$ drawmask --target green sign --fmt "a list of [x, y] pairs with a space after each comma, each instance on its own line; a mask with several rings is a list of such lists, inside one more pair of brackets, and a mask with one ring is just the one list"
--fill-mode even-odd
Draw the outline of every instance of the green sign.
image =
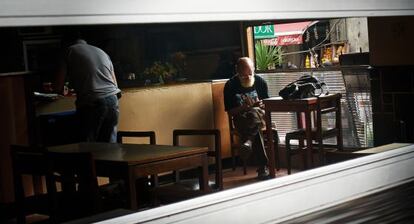
[[275, 37], [274, 30], [274, 25], [264, 25], [262, 26], [254, 26], [254, 35], [255, 39], [262, 39], [273, 38]]

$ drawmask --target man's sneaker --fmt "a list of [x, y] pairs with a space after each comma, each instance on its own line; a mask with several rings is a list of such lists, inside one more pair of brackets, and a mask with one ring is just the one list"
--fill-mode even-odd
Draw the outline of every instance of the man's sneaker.
[[265, 180], [270, 179], [270, 174], [269, 170], [265, 165], [264, 167], [260, 167], [257, 171], [258, 175], [257, 178], [260, 180]]
[[247, 160], [250, 156], [252, 152], [252, 142], [249, 140], [247, 140], [247, 141], [242, 144], [241, 144], [239, 152], [240, 159], [245, 162], [247, 161]]

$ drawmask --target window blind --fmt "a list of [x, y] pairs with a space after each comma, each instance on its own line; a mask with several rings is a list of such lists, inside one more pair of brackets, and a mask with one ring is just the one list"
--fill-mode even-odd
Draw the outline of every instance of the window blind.
[[[311, 73], [326, 84], [330, 93], [341, 93], [343, 97], [341, 98], [342, 114], [342, 118], [344, 146], [348, 148], [353, 148], [366, 147], [372, 145], [372, 117], [370, 96], [369, 92], [368, 72], [363, 70], [357, 72], [353, 71], [342, 72], [339, 70], [334, 71], [291, 72], [269, 73], [258, 74], [267, 81], [269, 89], [269, 94], [271, 97], [278, 96], [279, 91], [288, 84], [298, 79], [300, 76]], [[296, 114], [291, 112], [286, 113], [278, 112], [272, 112], [271, 116], [273, 121], [276, 125], [282, 144], [284, 144], [285, 136], [287, 132], [297, 129]], [[334, 125], [335, 119], [334, 115], [323, 117], [323, 125]], [[326, 143], [336, 143], [334, 138], [326, 141]]]

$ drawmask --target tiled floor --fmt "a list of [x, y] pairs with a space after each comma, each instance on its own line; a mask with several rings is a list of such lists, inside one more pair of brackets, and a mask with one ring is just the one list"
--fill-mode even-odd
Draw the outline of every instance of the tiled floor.
[[[257, 167], [252, 166], [248, 166], [247, 169], [247, 174], [245, 175], [244, 176], [242, 167], [237, 167], [235, 171], [231, 169], [227, 169], [223, 171], [223, 177], [224, 189], [228, 189], [253, 183], [260, 181], [255, 177], [257, 177], [257, 173], [256, 171]], [[287, 170], [285, 169], [280, 169], [276, 171], [276, 177], [286, 176], [287, 174]]]
[[[177, 187], [177, 185], [165, 187], [159, 188], [156, 191], [157, 198], [160, 205], [165, 205], [196, 197], [203, 195], [199, 190], [198, 181], [195, 177], [194, 179], [183, 179]], [[243, 186], [255, 183], [263, 180], [257, 179], [257, 173], [256, 171], [257, 167], [253, 166], [248, 166], [246, 176], [243, 172], [243, 168], [239, 166], [234, 170], [230, 168], [223, 169], [223, 186], [224, 190], [231, 189], [236, 187]], [[281, 169], [276, 171], [276, 177], [287, 176], [287, 169]], [[210, 174], [209, 180], [210, 184], [214, 184], [215, 174]], [[153, 205], [146, 206], [144, 202], [144, 207], [139, 210], [145, 210], [151, 208]], [[218, 192], [214, 191], [210, 193]]]

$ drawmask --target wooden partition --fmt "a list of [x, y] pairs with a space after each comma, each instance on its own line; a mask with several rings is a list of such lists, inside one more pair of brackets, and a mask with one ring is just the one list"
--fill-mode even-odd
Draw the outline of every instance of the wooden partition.
[[[209, 82], [180, 84], [140, 88], [123, 89], [123, 96], [120, 101], [120, 119], [118, 129], [124, 131], [156, 131], [157, 144], [172, 144], [172, 131], [175, 129], [220, 129], [221, 137], [222, 158], [226, 158], [231, 156], [230, 145], [228, 119], [227, 114], [224, 110], [224, 106], [223, 91], [226, 80], [218, 80]], [[207, 140], [205, 136], [201, 136], [182, 140], [184, 144], [193, 144], [200, 145], [205, 144], [212, 147], [214, 142], [213, 138]], [[126, 142], [135, 143], [145, 143], [147, 139], [126, 139]]]
[[231, 151], [230, 134], [228, 117], [227, 113], [224, 108], [224, 100], [223, 93], [225, 82], [228, 80], [220, 80], [216, 81], [213, 81], [211, 85], [212, 91], [213, 102], [214, 112], [214, 127], [220, 130], [221, 137], [221, 141], [222, 157], [226, 158], [231, 156]]
[[1, 160], [0, 165], [0, 202], [11, 202], [13, 199], [13, 191], [10, 153], [9, 144], [29, 144], [29, 133], [28, 118], [27, 114], [28, 110], [27, 105], [27, 100], [25, 86], [25, 76], [29, 75], [26, 73], [8, 73], [6, 74], [0, 74], [0, 96], [1, 100], [0, 113], [0, 156]]
[[[145, 131], [150, 130], [156, 133], [157, 144], [163, 144], [172, 145], [172, 133], [174, 129], [209, 129], [214, 127], [213, 103], [211, 85], [210, 81], [203, 83], [196, 83], [167, 85], [143, 88], [138, 88], [124, 89], [122, 98], [120, 100], [120, 117], [118, 129], [124, 131]], [[139, 142], [145, 140], [137, 140], [133, 142]]]

